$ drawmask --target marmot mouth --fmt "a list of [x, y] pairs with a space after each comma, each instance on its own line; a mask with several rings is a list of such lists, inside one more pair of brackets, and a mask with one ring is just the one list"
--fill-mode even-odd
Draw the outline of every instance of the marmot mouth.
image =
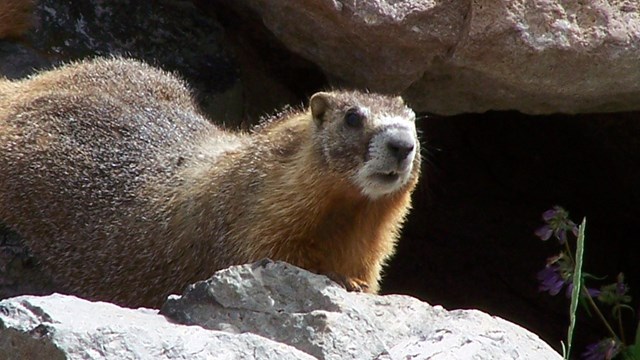
[[372, 176], [377, 180], [384, 183], [391, 183], [395, 182], [400, 178], [400, 174], [398, 172], [394, 171], [389, 171], [391, 172], [384, 172], [376, 173]]

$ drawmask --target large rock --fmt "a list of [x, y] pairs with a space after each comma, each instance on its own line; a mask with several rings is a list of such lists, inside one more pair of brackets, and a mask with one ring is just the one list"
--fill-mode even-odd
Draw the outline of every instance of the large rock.
[[615, 111], [640, 109], [640, 64], [640, 4], [633, 1], [606, 2], [597, 0], [576, 1], [544, 0], [540, 1], [516, 0], [479, 1], [461, 0], [435, 1], [403, 1], [377, 0], [365, 1], [311, 0], [242, 0], [243, 4], [258, 12], [269, 29], [293, 51], [318, 64], [334, 81], [385, 92], [403, 92], [416, 110], [447, 114], [485, 111], [491, 109], [515, 109], [530, 113]]
[[154, 310], [146, 309], [124, 309], [108, 303], [91, 302], [71, 296], [55, 294], [45, 297], [23, 296], [0, 301], [0, 359], [14, 360], [31, 359], [111, 359], [115, 360], [128, 359], [298, 359], [313, 359], [312, 357], [287, 345], [281, 344], [253, 334], [233, 334], [225, 332], [206, 330], [196, 326], [185, 326], [172, 324]]
[[379, 296], [346, 292], [327, 278], [284, 263], [265, 260], [254, 264], [234, 267], [216, 273], [211, 279], [189, 286], [182, 296], [171, 296], [160, 313], [183, 325], [169, 322], [155, 310], [122, 308], [107, 303], [86, 301], [75, 297], [56, 294], [44, 297], [22, 296], [0, 301], [0, 359], [29, 359], [33, 358], [62, 359], [319, 359], [424, 359], [431, 358], [454, 359], [560, 359], [559, 355], [535, 335], [518, 326], [475, 310], [447, 311], [441, 307], [433, 307], [408, 296]]
[[171, 297], [160, 312], [180, 323], [239, 333], [251, 332], [292, 346], [319, 359], [400, 359], [412, 355], [422, 359], [438, 356], [444, 359], [475, 358], [482, 359], [559, 359], [559, 355], [535, 335], [518, 326], [475, 310], [448, 311], [438, 306], [434, 307], [410, 297], [397, 295], [381, 296], [357, 293], [347, 293], [326, 278], [282, 262], [263, 261], [254, 264], [234, 267], [217, 272], [211, 279], [189, 286], [183, 295]]

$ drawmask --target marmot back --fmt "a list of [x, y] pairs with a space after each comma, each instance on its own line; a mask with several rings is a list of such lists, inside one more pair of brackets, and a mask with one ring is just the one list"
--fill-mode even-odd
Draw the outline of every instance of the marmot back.
[[354, 92], [318, 93], [311, 98], [309, 110], [290, 111], [248, 133], [227, 132], [211, 124], [198, 111], [186, 86], [173, 76], [133, 60], [96, 60], [72, 64], [17, 82], [0, 81], [0, 220], [18, 232], [63, 290], [82, 296], [132, 306], [158, 306], [165, 296], [224, 267], [270, 257], [328, 275], [352, 289], [377, 291], [382, 265], [392, 253], [398, 233], [410, 205], [410, 194], [418, 179], [420, 158], [413, 113], [397, 98]]

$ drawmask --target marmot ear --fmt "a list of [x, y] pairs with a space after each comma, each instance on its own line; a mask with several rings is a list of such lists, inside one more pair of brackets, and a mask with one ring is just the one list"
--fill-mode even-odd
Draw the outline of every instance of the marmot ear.
[[319, 125], [323, 122], [325, 114], [330, 105], [333, 96], [329, 93], [323, 92], [318, 92], [313, 95], [310, 99], [310, 103], [309, 105], [314, 122]]

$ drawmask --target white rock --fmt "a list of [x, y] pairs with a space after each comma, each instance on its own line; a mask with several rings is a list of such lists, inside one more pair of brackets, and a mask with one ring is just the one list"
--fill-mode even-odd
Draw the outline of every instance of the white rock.
[[183, 296], [171, 296], [160, 311], [168, 317], [185, 325], [170, 322], [154, 309], [126, 309], [107, 303], [87, 301], [76, 297], [56, 294], [44, 297], [22, 296], [0, 301], [0, 359], [285, 359], [530, 359], [535, 360], [560, 359], [559, 355], [535, 335], [518, 326], [475, 310], [448, 311], [439, 306], [433, 306], [410, 297], [397, 295], [381, 296], [358, 293], [349, 293], [326, 278], [285, 263], [265, 260], [252, 264], [233, 267], [217, 272], [211, 279], [190, 285]]
[[0, 301], [0, 359], [112, 359], [116, 360], [137, 359], [312, 359], [314, 358], [284, 344], [280, 344], [253, 334], [235, 334], [206, 330], [200, 327], [172, 324], [154, 310], [144, 309], [126, 309], [108, 303], [91, 302], [72, 296], [55, 294], [46, 297], [22, 296]]
[[378, 296], [359, 293], [349, 293], [326, 278], [282, 262], [263, 261], [254, 264], [234, 267], [217, 272], [211, 279], [191, 285], [181, 297], [175, 295], [165, 303], [160, 312], [180, 323], [201, 325], [205, 328], [218, 330], [231, 329], [236, 332], [251, 332], [292, 346], [320, 359], [403, 359], [410, 355], [417, 359], [560, 359], [559, 355], [538, 337], [519, 326], [475, 310], [447, 311], [441, 307], [435, 307], [411, 297], [398, 295]]

